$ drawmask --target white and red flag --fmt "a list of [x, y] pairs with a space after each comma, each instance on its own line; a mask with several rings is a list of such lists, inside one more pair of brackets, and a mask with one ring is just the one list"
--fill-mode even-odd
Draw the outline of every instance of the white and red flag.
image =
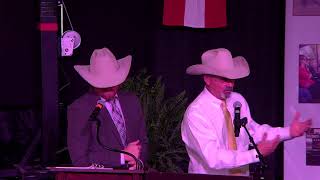
[[164, 0], [164, 5], [163, 24], [170, 26], [184, 26], [196, 28], [215, 28], [224, 27], [227, 25], [226, 8], [226, 0]]

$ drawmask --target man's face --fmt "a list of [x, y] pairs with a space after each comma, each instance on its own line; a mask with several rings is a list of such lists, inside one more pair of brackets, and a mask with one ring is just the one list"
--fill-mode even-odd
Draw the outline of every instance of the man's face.
[[106, 100], [108, 100], [114, 97], [115, 97], [116, 93], [117, 93], [120, 86], [121, 85], [119, 85], [115, 86], [106, 88], [98, 88], [94, 87], [94, 90], [97, 95], [100, 96]]
[[204, 75], [204, 80], [207, 88], [215, 97], [219, 99], [224, 100], [230, 97], [231, 92], [233, 91], [235, 80], [225, 78], [213, 75]]

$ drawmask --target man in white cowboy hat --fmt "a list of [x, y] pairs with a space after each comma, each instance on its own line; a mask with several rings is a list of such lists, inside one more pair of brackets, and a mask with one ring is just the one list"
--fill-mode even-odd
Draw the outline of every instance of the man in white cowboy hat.
[[285, 128], [273, 128], [267, 125], [259, 125], [251, 118], [249, 107], [243, 96], [233, 91], [235, 79], [243, 78], [249, 75], [249, 65], [243, 57], [237, 57], [233, 58], [231, 54], [227, 49], [221, 48], [206, 51], [202, 56], [202, 64], [193, 65], [187, 68], [187, 74], [196, 75], [203, 75], [205, 86], [203, 90], [194, 101], [190, 104], [185, 113], [181, 128], [182, 138], [186, 146], [187, 151], [190, 158], [189, 167], [189, 173], [213, 174], [222, 175], [249, 175], [248, 170], [248, 164], [260, 161], [255, 150], [248, 150], [249, 144], [249, 138], [243, 127], [240, 130], [239, 137], [235, 137], [233, 126], [234, 110], [233, 105], [241, 103], [241, 118], [246, 117], [248, 121], [246, 126], [257, 144], [259, 150], [263, 156], [267, 156], [275, 150], [280, 141], [291, 139], [302, 135], [311, 127], [311, 119], [301, 122], [299, 120], [299, 113], [296, 114], [290, 126]]
[[79, 73], [81, 77], [85, 80], [92, 86], [92, 90], [83, 95], [68, 107], [68, 148], [73, 165], [78, 166], [89, 166], [94, 163], [106, 166], [121, 166], [127, 163], [131, 169], [136, 169], [134, 159], [127, 155], [114, 152], [108, 151], [99, 145], [96, 139], [96, 127], [94, 123], [88, 121], [90, 115], [97, 104], [98, 101], [104, 105], [97, 117], [101, 122], [100, 133], [100, 137], [102, 144], [111, 148], [122, 150], [128, 152], [145, 162], [147, 155], [147, 140], [145, 123], [143, 114], [140, 103], [137, 97], [131, 93], [118, 91], [121, 84], [125, 81], [130, 69], [132, 57], [129, 55], [121, 59], [117, 60], [111, 51], [106, 48], [94, 50], [90, 60], [90, 65], [78, 65], [74, 66], [75, 70]]

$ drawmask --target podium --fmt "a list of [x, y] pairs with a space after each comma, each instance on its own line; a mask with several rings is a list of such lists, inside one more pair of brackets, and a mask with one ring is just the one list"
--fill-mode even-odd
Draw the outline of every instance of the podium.
[[193, 179], [202, 180], [252, 180], [252, 177], [238, 176], [227, 176], [213, 175], [197, 174], [175, 173], [153, 172], [147, 172], [140, 170], [115, 170], [102, 168], [92, 169], [62, 168], [58, 169], [57, 168], [49, 170], [55, 174], [55, 180], [113, 180], [176, 180], [180, 179], [187, 180], [195, 180]]
[[115, 170], [107, 168], [86, 169], [84, 168], [49, 168], [51, 172], [55, 173], [55, 180], [107, 180], [144, 180], [144, 178], [145, 172], [141, 170]]
[[229, 180], [253, 180], [252, 177], [244, 176], [228, 176], [216, 175], [198, 174], [177, 173], [167, 173], [155, 172], [145, 173], [145, 180], [182, 180], [180, 179], [187, 180]]

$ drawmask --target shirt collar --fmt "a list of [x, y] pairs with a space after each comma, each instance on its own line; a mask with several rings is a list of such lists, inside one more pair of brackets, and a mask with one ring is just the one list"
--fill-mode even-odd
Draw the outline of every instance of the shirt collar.
[[109, 102], [110, 100], [116, 98], [114, 99], [119, 99], [119, 97], [117, 93], [114, 97], [108, 100], [107, 100], [100, 96], [101, 97], [99, 98], [105, 102]]
[[[223, 101], [214, 96], [205, 86], [203, 92], [204, 94], [209, 100], [210, 101], [219, 105], [223, 102]], [[227, 105], [230, 98], [227, 98], [226, 101], [226, 103]]]

